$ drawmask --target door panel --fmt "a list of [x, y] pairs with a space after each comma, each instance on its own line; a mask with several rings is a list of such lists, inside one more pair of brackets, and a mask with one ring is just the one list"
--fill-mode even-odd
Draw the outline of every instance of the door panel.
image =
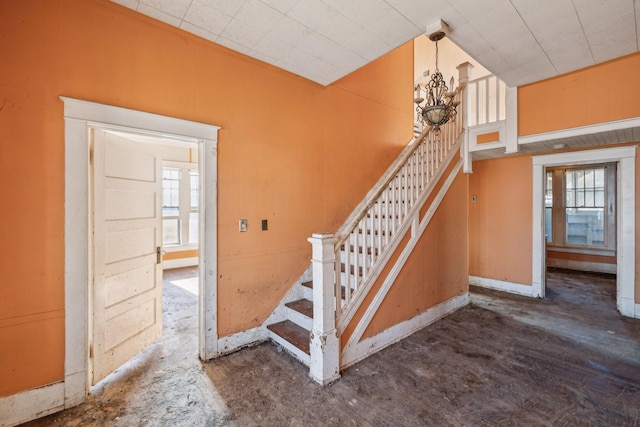
[[162, 330], [162, 267], [157, 256], [157, 249], [161, 244], [161, 161], [153, 145], [132, 141], [105, 131], [93, 130], [93, 265], [91, 363], [92, 370], [91, 383], [95, 384], [161, 336]]

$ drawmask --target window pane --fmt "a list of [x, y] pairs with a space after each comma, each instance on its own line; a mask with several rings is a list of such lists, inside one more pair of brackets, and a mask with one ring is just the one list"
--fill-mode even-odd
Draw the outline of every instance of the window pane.
[[192, 210], [197, 210], [199, 205], [199, 177], [197, 171], [190, 171], [190, 187], [191, 191], [190, 198], [191, 202], [190, 202]]
[[175, 216], [175, 217], [179, 216], [179, 209], [176, 207], [163, 207], [162, 212], [163, 217], [170, 217]]
[[575, 187], [578, 188], [584, 188], [584, 180], [585, 182], [584, 175], [585, 175], [583, 170], [577, 170], [579, 171], [575, 171]]
[[594, 207], [594, 190], [590, 189], [586, 190], [585, 191], [585, 206], [588, 207]]
[[566, 186], [567, 189], [571, 189], [575, 188], [574, 179], [574, 173], [571, 171], [567, 171], [569, 172], [565, 172], [565, 176]]
[[594, 169], [584, 170], [585, 178], [584, 187], [587, 188], [593, 188], [594, 186]]
[[550, 208], [546, 208], [545, 211], [545, 231], [546, 241], [548, 242], [552, 242], [552, 209]]
[[604, 173], [604, 169], [596, 169], [595, 172], [595, 187], [604, 188], [604, 178], [605, 174]]
[[166, 214], [164, 208], [175, 208], [176, 212], [179, 207], [180, 169], [167, 168], [163, 168], [162, 175], [163, 175], [162, 184], [162, 197], [163, 215], [177, 215], [177, 213], [173, 213], [173, 211], [166, 211]]
[[198, 230], [199, 232], [198, 223], [199, 225], [198, 218], [198, 214], [197, 212], [193, 212], [189, 214], [189, 243], [198, 243]]
[[575, 206], [579, 207], [583, 207], [585, 204], [585, 197], [584, 190], [582, 189], [578, 189], [576, 193], [576, 195]]
[[568, 208], [566, 211], [566, 243], [570, 244], [600, 246], [604, 246], [604, 208]]
[[173, 219], [163, 219], [162, 223], [163, 229], [162, 228], [163, 240], [163, 245], [176, 245], [180, 244], [180, 234], [179, 219], [175, 218]]
[[595, 192], [595, 206], [600, 207], [604, 207], [604, 190], [597, 189]]
[[546, 175], [545, 199], [545, 207], [552, 207], [553, 205], [553, 188], [552, 184], [553, 180], [553, 173], [551, 172], [547, 172]]
[[575, 206], [574, 191], [572, 190], [567, 190], [566, 195], [566, 206], [569, 207], [573, 207]]

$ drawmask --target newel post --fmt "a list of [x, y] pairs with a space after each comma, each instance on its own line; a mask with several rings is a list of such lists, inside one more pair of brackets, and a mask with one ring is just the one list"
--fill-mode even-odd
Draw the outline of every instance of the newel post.
[[[464, 89], [461, 112], [460, 110], [459, 114], [462, 113], [462, 125], [464, 129], [464, 140], [461, 149], [461, 153], [463, 160], [463, 173], [472, 173], [472, 159], [469, 150], [469, 143], [468, 120], [470, 107], [469, 96], [469, 92], [468, 87]], [[471, 74], [473, 67], [472, 63], [465, 62], [457, 66], [458, 73], [458, 80], [459, 84], [468, 84], [471, 78]]]
[[331, 233], [314, 233], [308, 240], [312, 245], [313, 298], [313, 325], [310, 338], [310, 377], [319, 384], [324, 385], [331, 383], [340, 377], [339, 364], [340, 345], [335, 323], [335, 254], [334, 245], [337, 240]]

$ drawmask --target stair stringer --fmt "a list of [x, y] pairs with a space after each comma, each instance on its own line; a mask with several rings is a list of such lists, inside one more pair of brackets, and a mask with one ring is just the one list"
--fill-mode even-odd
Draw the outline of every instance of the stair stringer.
[[[341, 370], [405, 338], [420, 329], [432, 323], [469, 303], [469, 296], [468, 292], [450, 299], [427, 310], [418, 316], [398, 324], [374, 336], [361, 341], [360, 340], [381, 305], [383, 301], [425, 230], [451, 185], [459, 173], [464, 161], [460, 159], [449, 174], [432, 203], [421, 222], [418, 222], [417, 216], [419, 209], [412, 215], [415, 219], [410, 221], [412, 229], [411, 236], [409, 240], [362, 317], [341, 352], [340, 363]], [[443, 165], [444, 170], [449, 165]]]
[[351, 321], [365, 299], [374, 283], [376, 282], [407, 232], [412, 227], [414, 222], [411, 218], [416, 217], [440, 180], [451, 163], [456, 156], [460, 157], [460, 148], [463, 140], [464, 133], [458, 137], [457, 142], [452, 148], [434, 176], [415, 204], [411, 209], [405, 220], [398, 228], [389, 243], [389, 246], [382, 255], [380, 260], [372, 270], [366, 280], [361, 286], [360, 290], [354, 296], [350, 304], [343, 312], [339, 318], [336, 326], [340, 334], [344, 331], [347, 326]]

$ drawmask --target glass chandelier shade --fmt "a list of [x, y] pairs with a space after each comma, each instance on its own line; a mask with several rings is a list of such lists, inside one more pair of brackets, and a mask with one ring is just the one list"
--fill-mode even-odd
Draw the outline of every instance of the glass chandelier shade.
[[[440, 131], [440, 126], [453, 119], [457, 113], [456, 108], [459, 103], [455, 98], [456, 92], [453, 90], [454, 80], [452, 76], [450, 83], [451, 91], [445, 82], [442, 75], [438, 69], [438, 40], [444, 37], [444, 33], [437, 33], [430, 37], [436, 44], [436, 65], [435, 70], [432, 74], [430, 79], [423, 87], [418, 84], [415, 86], [416, 94], [414, 101], [417, 105], [416, 110], [418, 114], [418, 120], [424, 125], [431, 125], [436, 132]], [[425, 98], [421, 97], [423, 90], [425, 94]]]

